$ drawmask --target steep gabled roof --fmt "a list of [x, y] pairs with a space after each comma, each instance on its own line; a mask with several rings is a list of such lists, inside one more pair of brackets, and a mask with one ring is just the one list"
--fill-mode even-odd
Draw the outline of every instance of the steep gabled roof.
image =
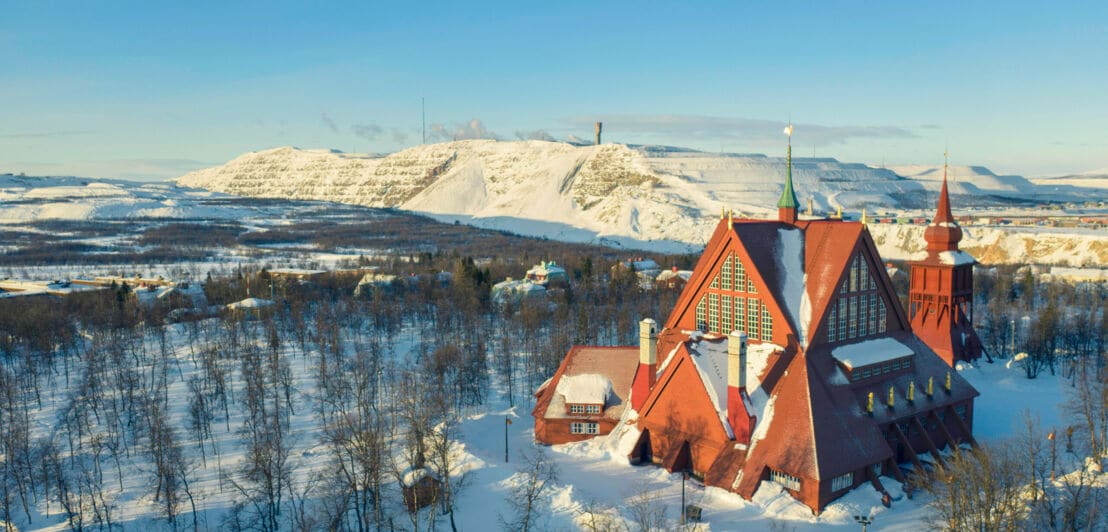
[[552, 405], [564, 409], [564, 401], [558, 398], [558, 385], [563, 377], [595, 374], [603, 376], [610, 380], [614, 397], [610, 399], [603, 413], [604, 417], [618, 420], [627, 405], [635, 372], [638, 366], [639, 348], [635, 346], [602, 347], [594, 346], [573, 346], [567, 354], [559, 368], [549, 382], [544, 384], [536, 394], [537, 400], [531, 415], [538, 417], [548, 417], [549, 409]]

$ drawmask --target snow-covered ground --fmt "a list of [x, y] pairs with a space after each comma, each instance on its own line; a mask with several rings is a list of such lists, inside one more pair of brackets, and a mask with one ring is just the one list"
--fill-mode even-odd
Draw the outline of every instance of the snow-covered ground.
[[[662, 507], [671, 523], [677, 521], [682, 495], [681, 477], [653, 466], [632, 466], [617, 448], [620, 443], [603, 437], [589, 441], [546, 448], [557, 468], [558, 480], [550, 495], [539, 502], [541, 529], [570, 530], [578, 528], [591, 511], [630, 523], [635, 501], [645, 498]], [[468, 481], [457, 502], [456, 522], [460, 530], [499, 530], [499, 516], [508, 516], [510, 489], [523, 481], [520, 451], [535, 451], [530, 403], [509, 407], [505, 398], [494, 392], [486, 405], [459, 422], [455, 474], [465, 473]], [[818, 518], [771, 482], [764, 483], [751, 502], [717, 488], [705, 488], [691, 481], [685, 485], [687, 501], [704, 508], [702, 530], [765, 530], [779, 522], [797, 530], [856, 529], [852, 515], [873, 514], [879, 530], [918, 530], [928, 515], [926, 495], [907, 499], [894, 479], [883, 479], [895, 499], [891, 508], [882, 507], [879, 494], [865, 485], [834, 502]], [[223, 420], [213, 426], [218, 454], [210, 446], [203, 461], [186, 427], [189, 401], [188, 379], [201, 371], [184, 324], [169, 326], [171, 360], [168, 393], [172, 424], [176, 426], [190, 465], [192, 489], [196, 496], [200, 528], [218, 530], [237, 494], [219, 479], [246, 459], [236, 430], [223, 431]], [[985, 441], [1001, 439], [1019, 430], [1019, 416], [1025, 409], [1038, 416], [1044, 428], [1061, 426], [1060, 403], [1065, 399], [1064, 382], [1045, 373], [1035, 380], [1025, 379], [1022, 370], [1000, 363], [962, 366], [960, 372], [982, 392], [975, 409], [975, 435]], [[291, 340], [284, 348], [292, 369], [295, 413], [291, 419], [291, 462], [298, 485], [325, 474], [328, 453], [313, 408], [319, 389], [313, 376], [312, 357], [295, 356]], [[166, 523], [150, 493], [152, 474], [136, 459], [122, 463], [122, 491], [117, 490], [114, 466], [105, 464], [109, 500], [116, 507], [112, 520], [126, 529], [166, 529]], [[33, 438], [59, 433], [62, 410], [74, 390], [59, 379], [44, 391], [42, 407], [32, 410]], [[48, 515], [44, 502], [37, 503], [33, 523], [18, 523], [25, 530], [65, 530], [56, 503]], [[394, 352], [396, 357], [411, 357], [417, 338], [412, 330], [401, 334]], [[232, 406], [229, 425], [232, 429], [244, 419], [242, 409]], [[241, 382], [235, 381], [235, 394], [242, 394]], [[505, 462], [505, 443], [509, 446], [509, 462]], [[191, 524], [191, 516], [184, 515], [181, 522]], [[158, 349], [151, 337], [148, 349]], [[148, 374], [150, 368], [135, 368]]]

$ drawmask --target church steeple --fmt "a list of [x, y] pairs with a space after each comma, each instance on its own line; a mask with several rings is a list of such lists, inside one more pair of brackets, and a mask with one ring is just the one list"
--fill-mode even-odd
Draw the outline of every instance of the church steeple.
[[952, 251], [958, 249], [958, 244], [963, 236], [961, 228], [954, 219], [951, 212], [947, 181], [948, 161], [947, 163], [948, 154], [944, 151], [944, 168], [943, 179], [936, 214], [932, 222], [925, 231], [925, 239], [928, 244], [928, 251]]
[[778, 202], [777, 206], [779, 210], [779, 221], [790, 223], [795, 223], [797, 219], [797, 214], [798, 202], [793, 188], [791, 166], [791, 138], [793, 131], [793, 127], [790, 120], [790, 122], [784, 131], [788, 137], [788, 141], [786, 165], [786, 179], [784, 188], [781, 197]]

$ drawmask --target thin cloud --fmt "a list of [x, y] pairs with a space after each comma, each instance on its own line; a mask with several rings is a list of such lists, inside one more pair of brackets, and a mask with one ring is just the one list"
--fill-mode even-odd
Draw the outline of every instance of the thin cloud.
[[374, 141], [389, 138], [393, 143], [400, 144], [406, 143], [408, 139], [408, 133], [399, 128], [393, 127], [387, 128], [375, 123], [362, 123], [352, 125], [350, 129], [354, 135], [365, 140]]
[[[773, 120], [697, 115], [615, 115], [602, 117], [606, 130], [669, 139], [684, 139], [704, 141], [732, 141], [752, 143], [779, 142], [786, 122]], [[795, 123], [796, 135], [810, 145], [823, 146], [846, 143], [854, 139], [897, 138], [904, 139], [918, 137], [911, 130], [896, 126], [835, 126], [815, 124]], [[598, 117], [579, 116], [568, 119], [567, 123], [574, 127], [591, 127]]]
[[14, 139], [29, 138], [42, 138], [90, 134], [94, 132], [90, 130], [74, 130], [72, 131], [33, 132], [27, 132], [0, 134], [0, 138]]
[[487, 129], [480, 119], [474, 118], [467, 123], [450, 126], [439, 123], [432, 124], [428, 135], [431, 140], [457, 140], [480, 139], [490, 139], [499, 140], [501, 137], [497, 134]]
[[351, 126], [351, 132], [356, 136], [366, 140], [378, 140], [385, 132], [384, 128], [376, 124], [370, 123], [365, 124], [355, 124]]
[[330, 130], [334, 133], [339, 133], [339, 128], [335, 121], [326, 113], [321, 113], [321, 119], [324, 125]]
[[541, 129], [530, 131], [516, 131], [515, 134], [516, 138], [520, 140], [532, 140], [553, 141], [557, 140], [546, 131]]

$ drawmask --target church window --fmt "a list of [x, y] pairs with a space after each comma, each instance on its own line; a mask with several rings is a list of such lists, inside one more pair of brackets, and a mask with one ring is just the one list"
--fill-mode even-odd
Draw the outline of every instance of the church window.
[[752, 339], [760, 339], [759, 332], [759, 300], [756, 298], [748, 298], [748, 327], [747, 334]]
[[792, 491], [800, 491], [800, 480], [799, 478], [781, 471], [770, 469], [770, 480], [775, 482]]
[[878, 306], [878, 332], [883, 333], [887, 330], [887, 311], [885, 303], [883, 298], [879, 298], [877, 306]]
[[708, 316], [708, 325], [707, 330], [719, 331], [719, 295], [715, 293], [709, 293]]
[[869, 288], [870, 281], [869, 276], [868, 262], [859, 255], [858, 259], [859, 267], [859, 290], [865, 290]]
[[853, 292], [858, 290], [859, 261], [856, 255], [851, 264], [849, 282], [849, 291]]
[[868, 294], [863, 294], [858, 297], [857, 308], [859, 316], [858, 318], [859, 336], [867, 336], [868, 320], [869, 315], [867, 312], [868, 308], [867, 306]]
[[696, 317], [697, 329], [703, 331], [707, 331], [706, 310], [706, 296], [703, 295], [696, 308]]
[[876, 334], [877, 330], [877, 320], [876, 316], [877, 308], [877, 296], [874, 292], [868, 295], [868, 304], [869, 310], [868, 315], [869, 319], [868, 322], [869, 334]]
[[752, 294], [757, 293], [757, 290], [751, 278], [748, 278], [747, 287], [747, 292], [752, 293]]
[[850, 313], [848, 324], [848, 338], [855, 338], [857, 334], [857, 322], [858, 318], [857, 305], [857, 297], [849, 297], [849, 315]]
[[745, 320], [745, 306], [746, 298], [737, 296], [734, 299], [735, 311], [734, 313], [735, 329], [744, 332], [746, 331]]
[[772, 341], [772, 337], [773, 317], [769, 310], [768, 306], [763, 304], [762, 309], [761, 338], [766, 341]]
[[720, 278], [719, 274], [716, 274], [713, 278], [713, 279], [710, 285], [710, 288], [717, 289], [719, 288], [719, 284]]
[[839, 340], [847, 340], [847, 323], [848, 317], [847, 302], [845, 297], [840, 297], [838, 301], [838, 336]]
[[837, 307], [832, 304], [827, 321], [828, 325], [827, 330], [828, 342], [833, 342], [837, 341]]
[[731, 255], [728, 255], [724, 261], [721, 270], [721, 278], [722, 284], [721, 288], [728, 291], [732, 290], [732, 264]]
[[743, 291], [746, 285], [747, 280], [744, 266], [737, 254], [734, 258], [734, 291]]
[[729, 333], [733, 330], [732, 311], [732, 299], [730, 295], [721, 295], [721, 315], [722, 319], [721, 328], [721, 332], [725, 333]]
[[853, 486], [853, 471], [836, 477], [832, 479], [832, 484], [831, 488], [833, 492], [848, 489]]

